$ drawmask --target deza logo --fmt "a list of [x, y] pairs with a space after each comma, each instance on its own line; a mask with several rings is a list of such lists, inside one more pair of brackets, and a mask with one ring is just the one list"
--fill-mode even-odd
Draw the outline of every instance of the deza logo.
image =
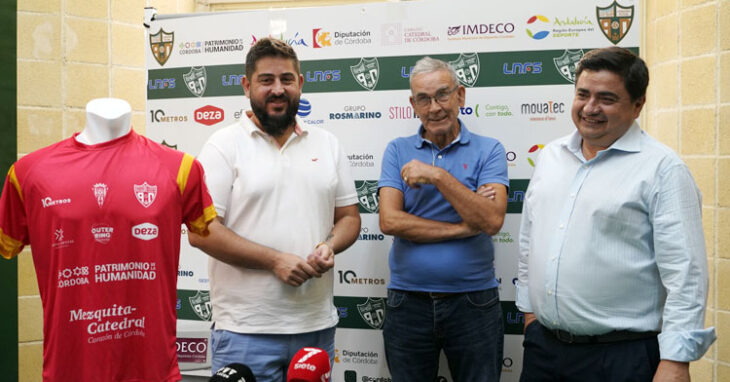
[[143, 223], [132, 227], [132, 236], [138, 239], [148, 241], [154, 239], [158, 237], [158, 227], [151, 223]]
[[215, 106], [211, 105], [207, 105], [198, 109], [194, 113], [194, 118], [196, 122], [209, 126], [216, 124], [224, 120], [224, 110]]

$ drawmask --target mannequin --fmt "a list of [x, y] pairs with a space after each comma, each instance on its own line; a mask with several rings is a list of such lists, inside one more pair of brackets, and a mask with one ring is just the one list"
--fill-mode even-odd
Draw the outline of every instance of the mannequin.
[[121, 99], [111, 98], [98, 98], [90, 101], [86, 107], [86, 123], [83, 131], [74, 138], [79, 142], [89, 145], [103, 143], [118, 138], [127, 134], [131, 128], [131, 108], [128, 102]]

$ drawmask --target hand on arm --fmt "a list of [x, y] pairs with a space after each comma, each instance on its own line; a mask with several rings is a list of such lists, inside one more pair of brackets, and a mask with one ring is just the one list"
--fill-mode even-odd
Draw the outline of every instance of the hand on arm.
[[[491, 191], [484, 190], [485, 195], [473, 192], [445, 170], [439, 167], [429, 165], [417, 160], [412, 160], [401, 168], [401, 177], [408, 186], [416, 188], [423, 184], [434, 184], [461, 217], [463, 222], [489, 235], [494, 235], [501, 229], [506, 211], [507, 203], [507, 191], [505, 186], [497, 183], [490, 183], [485, 186], [492, 187]], [[494, 198], [482, 197], [494, 191]]]
[[327, 238], [314, 249], [307, 257], [307, 261], [319, 274], [317, 277], [334, 267], [334, 255], [343, 251], [349, 247], [356, 241], [361, 225], [361, 220], [357, 205], [355, 204], [350, 206], [336, 207], [334, 214], [334, 225]]
[[215, 258], [230, 265], [254, 269], [263, 269], [268, 270], [275, 274], [278, 279], [291, 286], [299, 286], [310, 278], [318, 276], [318, 272], [303, 259], [296, 255], [278, 251], [243, 238], [228, 228], [218, 218], [208, 225], [209, 235], [204, 237], [188, 231], [188, 238], [191, 245], [196, 247]]

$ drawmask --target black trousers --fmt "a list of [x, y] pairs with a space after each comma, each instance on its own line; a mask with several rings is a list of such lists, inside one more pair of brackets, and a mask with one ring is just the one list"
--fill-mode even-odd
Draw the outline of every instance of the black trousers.
[[659, 345], [656, 337], [636, 340], [597, 344], [571, 344], [559, 340], [536, 320], [526, 328], [523, 344], [524, 352], [521, 382], [542, 382], [553, 381], [568, 382], [572, 381], [593, 382], [651, 381], [656, 371], [659, 361]]

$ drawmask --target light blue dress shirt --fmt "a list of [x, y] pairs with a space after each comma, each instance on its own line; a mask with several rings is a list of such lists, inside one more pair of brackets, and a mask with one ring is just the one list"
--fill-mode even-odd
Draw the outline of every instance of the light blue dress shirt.
[[687, 167], [673, 151], [646, 134], [635, 124], [608, 149], [599, 152], [593, 159], [586, 161], [581, 150], [582, 137], [577, 132], [550, 143], [542, 151], [525, 197], [519, 242], [520, 250], [516, 304], [522, 312], [534, 312], [542, 324], [553, 329], [561, 329], [577, 335], [596, 335], [615, 330], [659, 331], [660, 358], [678, 361], [690, 361], [700, 358], [716, 338], [714, 328], [703, 329], [708, 276], [701, 216], [701, 195]]

